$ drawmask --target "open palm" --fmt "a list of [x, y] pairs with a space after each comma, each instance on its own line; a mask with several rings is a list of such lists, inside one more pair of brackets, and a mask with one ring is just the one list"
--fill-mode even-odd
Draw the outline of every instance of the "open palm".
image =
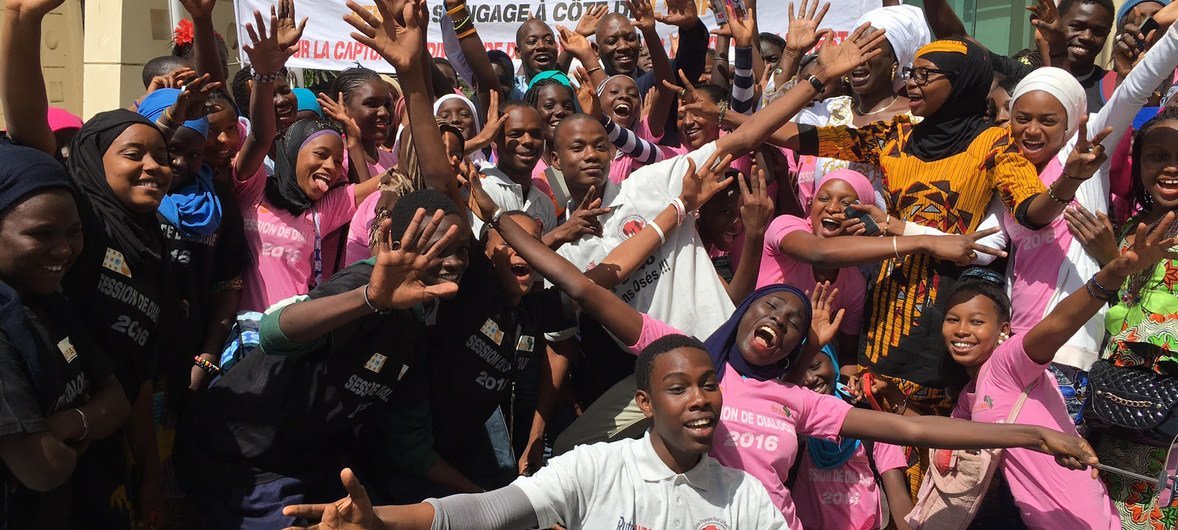
[[405, 71], [416, 66], [423, 52], [422, 39], [423, 35], [422, 26], [428, 19], [425, 0], [400, 1], [396, 0], [381, 0], [375, 3], [381, 16], [379, 17], [352, 1], [348, 0], [347, 5], [352, 12], [345, 15], [344, 19], [358, 31], [351, 33], [352, 38], [376, 51], [398, 71]]
[[430, 300], [457, 293], [458, 285], [449, 281], [427, 286], [421, 278], [421, 271], [426, 270], [457, 233], [457, 225], [451, 226], [443, 236], [433, 243], [428, 243], [444, 217], [440, 210], [435, 212], [426, 224], [421, 224], [425, 218], [425, 209], [418, 209], [400, 241], [394, 241], [390, 232], [391, 221], [387, 220], [382, 224], [380, 237], [377, 243], [377, 253], [368, 288], [368, 298], [375, 306], [387, 309], [405, 309]]

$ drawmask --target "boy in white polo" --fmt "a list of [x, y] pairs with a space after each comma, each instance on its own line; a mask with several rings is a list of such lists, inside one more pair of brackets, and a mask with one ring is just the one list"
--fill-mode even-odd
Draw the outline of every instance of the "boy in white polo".
[[723, 402], [711, 359], [698, 339], [672, 334], [652, 342], [638, 357], [636, 368], [638, 387], [635, 400], [654, 426], [643, 438], [581, 446], [553, 460], [533, 476], [519, 478], [510, 486], [492, 492], [432, 499], [417, 505], [372, 507], [358, 482], [348, 469], [340, 474], [350, 495], [333, 504], [287, 506], [285, 515], [320, 520], [319, 529], [402, 529], [439, 530], [456, 528], [516, 529], [521, 528], [547, 528], [560, 524], [571, 530], [583, 528], [729, 530], [740, 528], [787, 529], [786, 522], [758, 481], [746, 472], [724, 467], [706, 454], [711, 447]]

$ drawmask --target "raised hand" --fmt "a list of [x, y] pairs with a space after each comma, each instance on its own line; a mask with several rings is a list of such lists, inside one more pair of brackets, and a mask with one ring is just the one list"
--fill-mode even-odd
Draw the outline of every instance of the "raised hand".
[[845, 314], [845, 309], [834, 310], [834, 303], [839, 292], [838, 288], [832, 287], [829, 281], [816, 284], [814, 289], [810, 296], [812, 307], [811, 331], [817, 339], [820, 347], [829, 344], [836, 334]]
[[877, 56], [881, 53], [879, 46], [885, 40], [884, 29], [872, 30], [869, 23], [865, 23], [853, 31], [844, 41], [836, 45], [833, 42], [833, 33], [826, 33], [823, 45], [818, 52], [817, 64], [825, 76], [824, 80], [831, 80], [844, 76], [857, 66]]
[[576, 88], [576, 97], [583, 113], [587, 114], [601, 121], [602, 113], [600, 102], [595, 90], [589, 78], [589, 74], [584, 67], [578, 66], [574, 73], [578, 84]]
[[583, 62], [589, 57], [595, 55], [593, 48], [585, 36], [577, 32], [572, 31], [565, 27], [557, 25], [557, 35], [561, 48]]
[[1079, 119], [1078, 137], [1074, 148], [1069, 155], [1063, 169], [1063, 178], [1070, 178], [1078, 180], [1085, 180], [1093, 176], [1096, 172], [1107, 159], [1104, 147], [1101, 142], [1112, 132], [1112, 127], [1107, 127], [1098, 133], [1089, 142], [1086, 124], [1088, 119], [1086, 115], [1082, 115]]
[[1065, 209], [1063, 214], [1070, 233], [1079, 241], [1086, 252], [1102, 266], [1110, 262], [1119, 255], [1119, 251], [1111, 220], [1102, 212], [1098, 212], [1094, 215], [1082, 206], [1072, 205]]
[[180, 0], [181, 4], [194, 20], [211, 18], [217, 0]]
[[767, 187], [764, 170], [754, 165], [750, 172], [750, 183], [746, 185], [745, 178], [737, 178], [740, 191], [740, 215], [745, 233], [762, 234], [774, 215], [774, 204], [767, 191]]
[[476, 172], [472, 173], [468, 172], [466, 179], [469, 186], [469, 199], [468, 206], [478, 219], [484, 222], [489, 222], [496, 211], [499, 207], [489, 195], [482, 187], [481, 176]]
[[343, 92], [339, 92], [336, 100], [333, 100], [325, 94], [321, 93], [317, 95], [317, 100], [322, 108], [326, 116], [340, 123], [344, 128], [346, 136], [350, 139], [359, 139], [362, 133], [357, 121], [350, 115], [344, 102]]
[[329, 504], [315, 504], [289, 505], [283, 508], [283, 515], [309, 520], [317, 520], [321, 522], [309, 528], [348, 530], [382, 530], [383, 525], [376, 515], [365, 489], [349, 468], [344, 468], [339, 474], [348, 496]]
[[154, 77], [149, 84], [144, 94], [145, 96], [157, 90], [164, 88], [182, 88], [196, 78], [197, 74], [195, 70], [188, 68], [181, 68], [168, 74]]
[[185, 84], [176, 101], [171, 108], [171, 118], [179, 123], [204, 117], [207, 112], [205, 105], [211, 92], [223, 86], [220, 82], [209, 82], [210, 74], [205, 74]]
[[475, 135], [471, 138], [465, 141], [465, 152], [468, 154], [485, 147], [492, 143], [498, 135], [506, 116], [500, 116], [499, 109], [499, 100], [500, 96], [498, 91], [492, 90], [489, 94], [490, 98], [487, 115], [488, 123]]
[[305, 28], [308, 21], [308, 17], [304, 17], [301, 22], [296, 23], [295, 8], [295, 4], [294, 0], [279, 0], [277, 11], [278, 25], [278, 42], [280, 47], [289, 48], [295, 48], [302, 36]]
[[1064, 27], [1054, 0], [1036, 0], [1036, 4], [1025, 8], [1031, 13], [1030, 22], [1039, 32], [1049, 45], [1049, 49], [1061, 53], [1065, 51], [1067, 38], [1065, 34]]
[[830, 3], [823, 3], [819, 11], [819, 0], [814, 0], [812, 5], [808, 4], [808, 0], [803, 0], [795, 16], [794, 3], [789, 3], [788, 14], [789, 22], [786, 37], [786, 50], [799, 58], [812, 49], [829, 30], [819, 30], [820, 25], [830, 7]]
[[983, 253], [1001, 257], [1007, 256], [1005, 251], [980, 244], [978, 240], [997, 233], [1000, 229], [997, 227], [966, 235], [957, 234], [930, 236], [932, 243], [927, 251], [937, 259], [951, 261], [959, 266], [967, 266], [977, 258], [978, 253]]
[[64, 0], [5, 0], [5, 7], [8, 12], [18, 14], [23, 17], [30, 17], [41, 18], [64, 3]]
[[696, 211], [717, 193], [727, 187], [732, 182], [732, 177], [724, 177], [724, 174], [732, 162], [732, 155], [727, 155], [716, 162], [714, 154], [698, 170], [693, 159], [687, 157], [688, 169], [683, 178], [683, 184], [681, 193], [679, 197], [688, 212]]
[[733, 38], [734, 46], [743, 48], [752, 46], [756, 33], [757, 22], [755, 10], [751, 9], [746, 9], [744, 17], [739, 16], [735, 11], [732, 3], [725, 3], [728, 19], [728, 24], [725, 26], [731, 34]]
[[603, 17], [609, 12], [606, 3], [587, 8], [575, 27], [575, 32], [580, 35], [587, 37], [594, 35]]
[[642, 32], [654, 31], [656, 20], [653, 6], [649, 0], [627, 0], [627, 5], [633, 18], [631, 23]]
[[654, 19], [665, 24], [675, 26], [682, 28], [689, 28], [700, 22], [699, 21], [697, 9], [694, 0], [666, 0], [667, 14], [656, 14]]
[[444, 235], [432, 244], [428, 243], [445, 215], [439, 209], [423, 227], [422, 222], [425, 218], [425, 209], [418, 209], [402, 237], [395, 241], [391, 232], [391, 221], [385, 220], [381, 227], [381, 236], [377, 242], [375, 265], [369, 281], [367, 296], [374, 306], [384, 309], [405, 309], [430, 300], [455, 294], [459, 288], [456, 283], [445, 281], [432, 285], [425, 284], [421, 278], [421, 272], [429, 267], [456, 234], [458, 226], [451, 226]]
[[1178, 259], [1178, 253], [1171, 250], [1178, 241], [1175, 237], [1167, 237], [1175, 221], [1175, 212], [1168, 212], [1157, 226], [1151, 230], [1143, 223], [1138, 224], [1135, 233], [1133, 242], [1128, 248], [1121, 250], [1119, 255], [1103, 268], [1114, 274], [1126, 278], [1131, 275], [1144, 271], [1154, 266], [1163, 259]]
[[[420, 59], [423, 53], [423, 24], [429, 20], [425, 0], [380, 0], [375, 3], [380, 13], [379, 17], [351, 0], [347, 0], [347, 5], [352, 12], [342, 18], [358, 31], [350, 33], [352, 38], [376, 51], [399, 72], [410, 71], [415, 68], [420, 68]], [[401, 9], [399, 13], [394, 11], [399, 5]]]
[[245, 29], [250, 40], [250, 44], [242, 43], [242, 49], [250, 59], [250, 64], [256, 73], [263, 75], [273, 74], [282, 70], [287, 60], [297, 52], [298, 37], [290, 45], [284, 45], [279, 38], [279, 19], [276, 9], [272, 6], [270, 12], [270, 25], [268, 30], [262, 15], [259, 11], [254, 10], [254, 23], [247, 22]]
[[598, 217], [610, 212], [610, 207], [601, 207], [601, 198], [590, 199], [595, 195], [595, 186], [591, 186], [582, 201], [569, 217], [567, 221], [555, 229], [556, 234], [555, 239], [562, 242], [571, 242], [579, 240], [583, 235], [589, 235], [600, 237], [603, 229]]

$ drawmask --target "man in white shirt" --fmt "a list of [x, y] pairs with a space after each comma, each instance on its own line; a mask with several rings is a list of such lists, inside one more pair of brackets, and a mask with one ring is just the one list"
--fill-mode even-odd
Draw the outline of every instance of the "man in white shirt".
[[489, 529], [546, 528], [559, 524], [571, 530], [584, 528], [787, 529], [787, 524], [759, 482], [743, 471], [726, 468], [706, 454], [711, 448], [723, 401], [711, 359], [698, 339], [672, 334], [654, 341], [640, 354], [635, 368], [639, 388], [635, 397], [644, 414], [653, 420], [653, 427], [643, 438], [583, 446], [555, 459], [531, 477], [520, 477], [510, 486], [492, 492], [470, 495], [458, 495], [407, 506], [384, 506], [373, 509], [364, 490], [348, 469], [340, 474], [350, 495], [332, 504], [287, 506], [285, 515], [320, 520], [320, 529], [417, 529], [484, 528]]

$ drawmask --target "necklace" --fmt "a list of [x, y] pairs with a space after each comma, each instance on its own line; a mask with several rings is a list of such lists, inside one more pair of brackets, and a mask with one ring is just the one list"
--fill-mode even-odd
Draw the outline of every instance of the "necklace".
[[860, 107], [860, 103], [856, 103], [855, 110], [860, 116], [864, 116], [877, 113], [883, 110], [888, 108], [897, 101], [899, 95], [893, 95], [887, 103], [882, 105], [878, 105], [874, 108], [867, 112], [863, 112]]

